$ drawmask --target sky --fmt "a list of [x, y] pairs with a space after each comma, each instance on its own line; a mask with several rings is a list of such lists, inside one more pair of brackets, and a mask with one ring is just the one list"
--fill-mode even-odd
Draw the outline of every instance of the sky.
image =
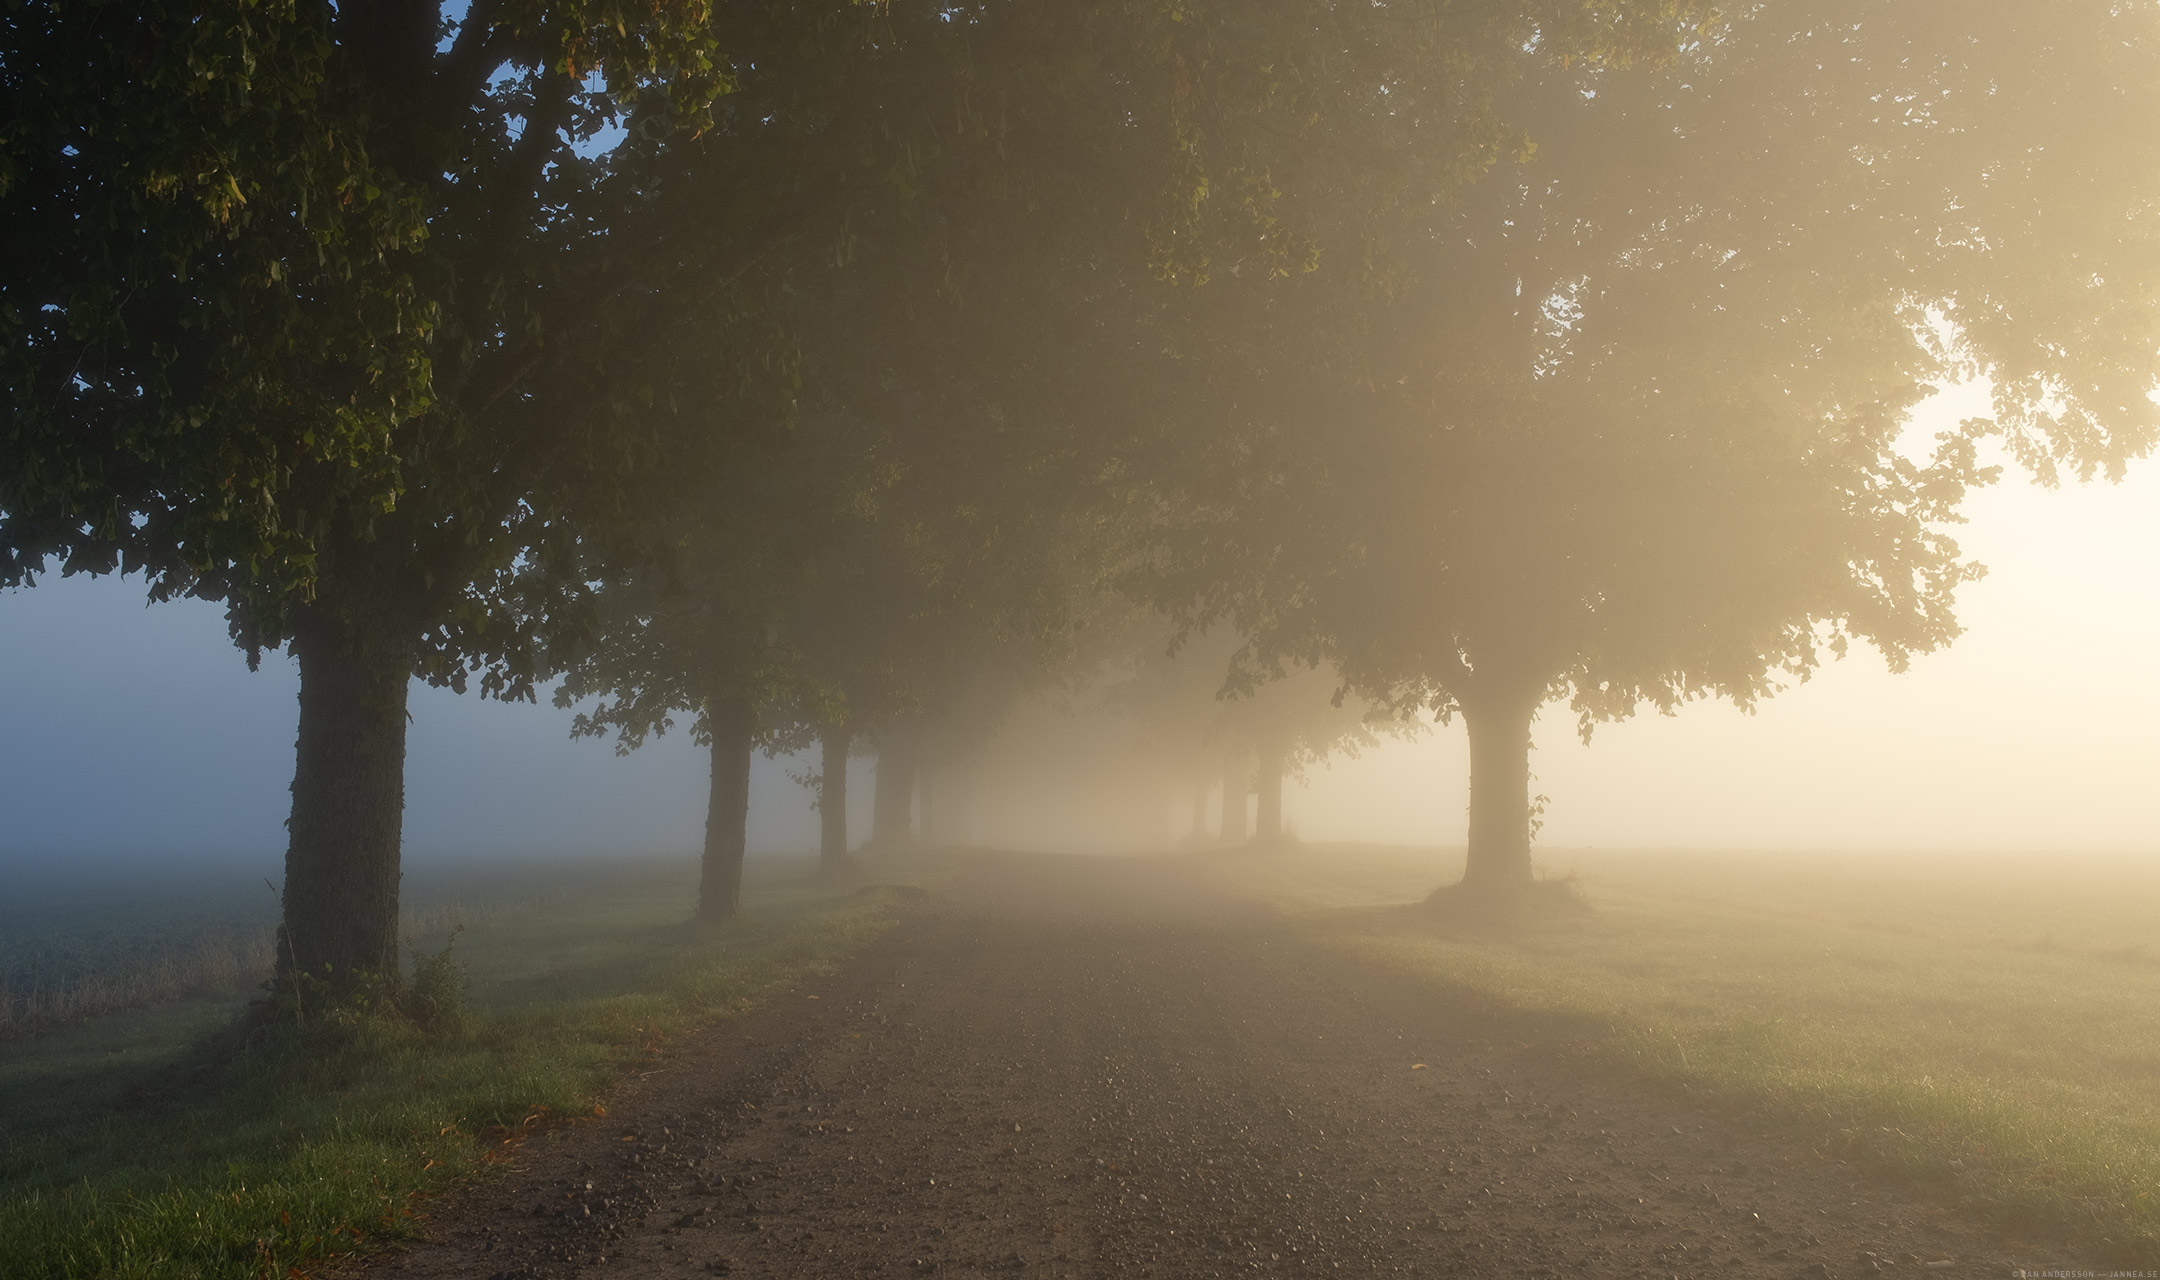
[[[2160, 851], [2160, 671], [2152, 652], [2160, 626], [2160, 464], [2147, 461], [2122, 481], [2043, 490], [2014, 475], [1972, 500], [1961, 542], [1990, 572], [1959, 594], [1967, 635], [1898, 676], [1864, 651], [1745, 714], [1713, 702], [1600, 728], [1585, 747], [1564, 708], [1549, 708], [1536, 733], [1535, 790], [1551, 797], [1539, 841], [1545, 848], [1595, 847], [2084, 850]], [[139, 580], [50, 578], [0, 599], [0, 863], [102, 864], [212, 856], [273, 865], [281, 852], [297, 712], [295, 667], [275, 653], [253, 674], [227, 639], [219, 607], [194, 600], [147, 607]], [[568, 739], [569, 714], [548, 705], [511, 705], [415, 686], [409, 742], [406, 847], [415, 864], [458, 857], [689, 853], [701, 841], [708, 758], [678, 731], [623, 759], [606, 742]], [[1467, 796], [1467, 750], [1459, 725], [1319, 770], [1286, 794], [1286, 816], [1304, 838], [1459, 845]], [[754, 852], [803, 851], [816, 841], [807, 793], [787, 776], [804, 762], [759, 760], [754, 780], [750, 841]], [[851, 787], [854, 830], [867, 827], [868, 767], [860, 761]], [[1967, 404], [1954, 392], [1928, 411], [1953, 420]]]

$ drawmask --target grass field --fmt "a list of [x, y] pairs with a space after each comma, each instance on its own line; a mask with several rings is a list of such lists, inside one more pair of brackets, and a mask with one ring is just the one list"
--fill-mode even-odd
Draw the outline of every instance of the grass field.
[[1819, 1149], [1919, 1183], [2011, 1232], [2061, 1237], [2106, 1260], [2152, 1267], [2160, 1254], [2160, 860], [1970, 855], [1553, 854], [1544, 863], [1574, 873], [1583, 911], [1504, 931], [1445, 926], [1400, 905], [1459, 875], [1461, 854], [1316, 846], [1276, 855], [1213, 854], [1224, 883], [1277, 904], [1315, 938], [1420, 978], [1526, 1008], [1591, 1015], [1611, 1030], [1593, 1049], [1650, 1076], [1797, 1127]]
[[695, 870], [685, 865], [618, 863], [526, 875], [488, 901], [483, 884], [467, 888], [480, 907], [424, 913], [414, 952], [440, 948], [446, 926], [465, 919], [453, 953], [468, 968], [470, 1005], [462, 1030], [434, 1037], [387, 1018], [257, 1032], [240, 1052], [203, 1055], [196, 1047], [241, 1007], [236, 993], [182, 995], [0, 1044], [0, 1277], [275, 1277], [401, 1230], [416, 1197], [474, 1175], [508, 1146], [550, 1132], [551, 1122], [591, 1113], [611, 1079], [706, 1018], [742, 1010], [761, 995], [828, 966], [884, 929], [893, 898], [882, 889], [848, 893], [812, 886], [805, 864], [767, 864], [754, 872], [743, 917], [715, 934], [688, 925]]
[[[47, 1034], [91, 1017], [181, 1001], [222, 1004], [231, 996], [251, 994], [271, 974], [278, 907], [277, 891], [255, 866], [207, 861], [199, 865], [13, 867], [0, 891], [0, 1040]], [[403, 883], [401, 933], [418, 941], [439, 940], [453, 925], [491, 923], [529, 908], [563, 900], [609, 878], [606, 864], [508, 865], [481, 862], [415, 871]]]

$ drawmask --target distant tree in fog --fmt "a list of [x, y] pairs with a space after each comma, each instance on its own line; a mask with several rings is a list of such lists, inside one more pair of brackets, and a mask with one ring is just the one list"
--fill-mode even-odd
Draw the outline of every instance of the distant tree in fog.
[[[701, 915], [724, 918], [737, 902], [751, 750], [819, 750], [820, 849], [832, 866], [847, 859], [846, 759], [867, 747], [879, 755], [876, 839], [901, 840], [917, 745], [941, 698], [977, 668], [1057, 646], [1067, 611], [1103, 555], [1117, 491], [1105, 482], [1116, 437], [1078, 422], [1119, 391], [1088, 376], [1116, 359], [1102, 344], [1134, 341], [1131, 326], [1108, 325], [1090, 280], [1115, 281], [1146, 270], [1145, 228], [1160, 197], [1161, 137], [1131, 132], [1137, 101], [1130, 75], [1052, 75], [1042, 60], [1126, 69], [1159, 55], [1116, 26], [1078, 40], [1066, 12], [1011, 5], [956, 24], [931, 6], [894, 5], [881, 13], [878, 34], [850, 58], [850, 90], [820, 111], [902, 101], [927, 133], [879, 142], [907, 153], [904, 180], [849, 226], [845, 251], [792, 256], [757, 314], [784, 337], [793, 403], [771, 430], [723, 454], [665, 459], [625, 488], [625, 499], [572, 528], [578, 580], [598, 583], [598, 609], [556, 615], [551, 655], [568, 674], [558, 702], [600, 698], [576, 723], [577, 733], [616, 732], [627, 749], [683, 711], [715, 752]], [[543, 583], [567, 576], [550, 563], [530, 562]]]
[[[821, 843], [829, 860], [846, 857], [844, 760], [866, 742], [879, 756], [874, 841], [902, 841], [921, 756], [954, 700], [980, 699], [986, 669], [1008, 684], [1056, 678], [1071, 637], [1138, 526], [1155, 517], [1149, 471], [1183, 421], [1162, 411], [1166, 336], [1186, 332], [1191, 298], [1241, 279], [1256, 288], [1309, 267], [1311, 238], [1283, 216], [1288, 178], [1332, 189], [1349, 173], [1407, 199], [1429, 199], [1466, 175], [1491, 138], [1474, 87], [1530, 34], [1557, 48], [1609, 51], [1662, 41], [1665, 13], [1500, 7], [1465, 20], [1430, 9], [1384, 13], [1289, 0], [1168, 6], [1140, 0], [1121, 6], [883, 6], [876, 29], [839, 53], [834, 98], [794, 106], [812, 135], [836, 132], [887, 167], [836, 252], [788, 255], [754, 314], [786, 335], [800, 442], [758, 440], [701, 460], [711, 474], [666, 457], [604, 511], [564, 528], [577, 573], [533, 557], [534, 597], [552, 610], [557, 660], [574, 668], [564, 696], [608, 695], [579, 727], [638, 736], [683, 709], [715, 747], [711, 866], [737, 867], [746, 724], [775, 748], [821, 747]], [[848, 131], [899, 103], [913, 131], [870, 141]], [[602, 581], [598, 609], [559, 606], [552, 583]], [[1372, 165], [1376, 151], [1419, 139], [1431, 153], [1412, 164]], [[746, 684], [767, 690], [742, 704], [713, 690]], [[694, 341], [669, 353], [695, 367]]]
[[1101, 660], [1094, 697], [1104, 711], [1133, 720], [1140, 734], [1135, 749], [1157, 760], [1194, 790], [1192, 841], [1199, 844], [1207, 839], [1206, 795], [1217, 781], [1222, 785], [1219, 836], [1227, 844], [1248, 839], [1245, 808], [1248, 797], [1259, 796], [1249, 836], [1256, 845], [1278, 845], [1285, 837], [1282, 809], [1282, 782], [1337, 755], [1353, 756], [1387, 736], [1414, 734], [1422, 727], [1415, 719], [1380, 708], [1346, 688], [1333, 673], [1319, 668], [1257, 665], [1244, 638], [1226, 628], [1184, 634], [1161, 615], [1141, 613], [1128, 619], [1113, 652]]
[[787, 646], [783, 627], [801, 604], [812, 570], [854, 534], [857, 505], [872, 488], [877, 456], [849, 421], [811, 414], [761, 451], [741, 450], [731, 465], [583, 527], [580, 543], [587, 579], [598, 584], [592, 607], [554, 642], [558, 707], [584, 706], [572, 723], [573, 736], [614, 736], [622, 754], [673, 727], [678, 712], [691, 716], [690, 732], [712, 757], [696, 916], [709, 924], [734, 916], [740, 902], [752, 758], [761, 745], [771, 750], [794, 746], [793, 719], [833, 720], [832, 694], [812, 682], [801, 656]]
[[1283, 817], [1283, 783], [1337, 756], [1353, 758], [1385, 736], [1412, 736], [1422, 728], [1422, 722], [1397, 710], [1379, 707], [1347, 688], [1338, 674], [1321, 667], [1294, 667], [1233, 674], [1219, 707], [1214, 736], [1221, 742], [1243, 744], [1250, 761], [1251, 790], [1257, 796], [1251, 842], [1262, 847], [1281, 845], [1288, 837]]

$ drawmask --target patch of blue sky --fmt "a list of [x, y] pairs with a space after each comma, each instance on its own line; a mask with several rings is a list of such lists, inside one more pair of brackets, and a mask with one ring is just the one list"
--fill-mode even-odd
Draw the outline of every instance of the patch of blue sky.
[[[582, 158], [591, 159], [610, 153], [628, 137], [628, 130], [618, 116], [584, 139], [569, 138], [570, 149]], [[605, 76], [596, 71], [585, 77], [584, 88], [589, 92], [598, 94], [606, 89]]]
[[440, 13], [444, 24], [443, 33], [436, 47], [437, 54], [446, 53], [453, 45], [464, 20], [469, 11], [470, 0], [446, 0], [441, 6]]

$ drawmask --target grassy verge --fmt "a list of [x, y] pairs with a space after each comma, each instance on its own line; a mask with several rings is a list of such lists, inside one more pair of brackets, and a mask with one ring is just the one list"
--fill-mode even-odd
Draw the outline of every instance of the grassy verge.
[[2149, 1267], [2160, 1261], [2160, 892], [2160, 868], [2151, 861], [1940, 856], [1589, 854], [1552, 859], [1577, 870], [1587, 914], [1502, 933], [1440, 925], [1400, 906], [1459, 873], [1460, 856], [1353, 848], [1315, 848], [1263, 858], [1222, 856], [1224, 882], [1277, 904], [1314, 938], [1407, 974], [1521, 1007], [1593, 1016], [1611, 1030], [1593, 1050], [1644, 1074], [1794, 1125], [1821, 1149], [1916, 1181], [2013, 1233], [2061, 1234], [2101, 1260]]
[[[0, 1055], [8, 1051], [6, 1042], [53, 1033], [88, 1020], [162, 1004], [206, 1002], [253, 994], [272, 973], [278, 898], [276, 888], [258, 869], [227, 861], [197, 867], [113, 864], [88, 870], [53, 867], [25, 877], [14, 867], [0, 891]], [[406, 936], [439, 937], [453, 924], [480, 925], [584, 892], [607, 875], [604, 868], [587, 863], [544, 868], [481, 863], [424, 870], [405, 878], [401, 927]]]
[[433, 1038], [388, 1019], [312, 1027], [304, 1034], [259, 1032], [240, 1053], [205, 1057], [192, 1047], [236, 1012], [232, 999], [184, 1001], [104, 1018], [11, 1047], [0, 1061], [0, 1277], [280, 1277], [404, 1228], [415, 1197], [472, 1176], [549, 1119], [591, 1114], [610, 1081], [704, 1019], [742, 1010], [763, 994], [824, 969], [884, 930], [894, 898], [885, 890], [846, 894], [812, 888], [795, 873], [752, 885], [744, 916], [715, 934], [686, 924], [693, 886], [687, 871], [627, 868], [600, 888], [466, 929], [455, 948], [469, 970], [470, 1005], [462, 1030]]

